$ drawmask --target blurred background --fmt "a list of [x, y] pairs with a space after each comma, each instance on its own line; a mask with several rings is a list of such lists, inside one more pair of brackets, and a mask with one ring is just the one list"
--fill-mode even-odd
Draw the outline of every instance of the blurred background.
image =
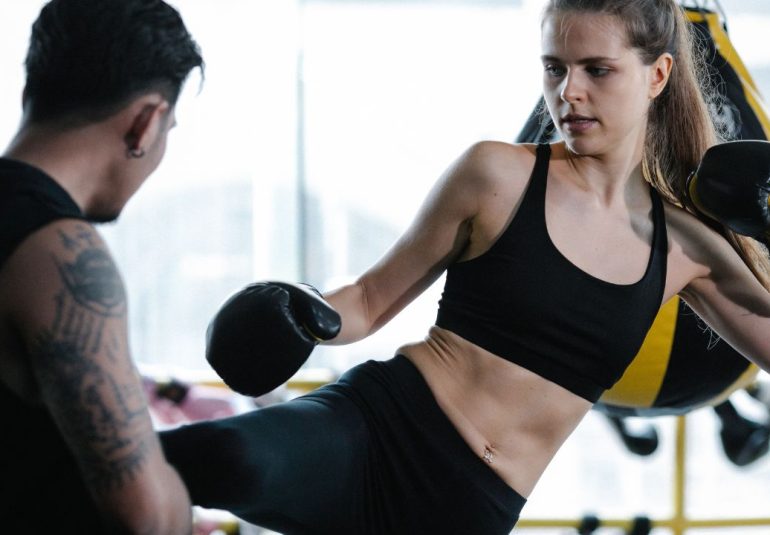
[[[378, 259], [406, 227], [430, 187], [448, 165], [470, 145], [482, 139], [513, 141], [540, 96], [539, 26], [540, 0], [174, 0], [207, 60], [205, 81], [190, 79], [178, 104], [177, 120], [163, 164], [131, 202], [117, 224], [102, 227], [129, 288], [132, 353], [143, 369], [193, 380], [213, 377], [203, 355], [205, 327], [213, 313], [232, 292], [256, 279], [304, 280], [326, 291], [353, 279]], [[525, 509], [523, 518], [574, 518], [591, 513], [602, 517], [671, 516], [675, 419], [657, 418], [661, 447], [647, 458], [630, 455], [600, 415], [591, 414], [555, 459]], [[688, 416], [687, 514], [700, 518], [770, 516], [770, 461], [765, 457], [742, 468], [729, 463], [720, 447], [718, 422], [711, 410], [702, 409]], [[387, 359], [401, 343], [422, 338], [433, 321], [442, 279], [398, 317], [369, 339], [349, 346], [317, 349], [307, 366], [339, 373], [364, 359]], [[7, 144], [19, 121], [24, 57], [30, 25], [44, 2], [37, 0], [3, 0], [0, 8], [0, 138]], [[770, 95], [770, 3], [766, 0], [722, 0], [732, 41], [764, 95]], [[766, 527], [691, 529], [687, 535], [770, 533]], [[750, 416], [764, 423], [768, 411], [738, 392], [735, 402]], [[574, 533], [564, 528], [540, 528], [532, 533]], [[622, 533], [616, 529], [599, 529], [596, 533]], [[629, 422], [643, 428], [648, 421]]]

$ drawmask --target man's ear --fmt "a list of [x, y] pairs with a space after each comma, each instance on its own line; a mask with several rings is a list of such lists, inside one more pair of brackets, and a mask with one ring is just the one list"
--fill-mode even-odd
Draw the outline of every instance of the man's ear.
[[125, 140], [127, 153], [136, 157], [141, 157], [149, 147], [153, 145], [155, 141], [164, 129], [170, 104], [158, 94], [151, 94], [139, 98], [132, 102], [125, 110], [126, 127]]
[[656, 98], [665, 88], [669, 80], [671, 72], [673, 68], [674, 60], [670, 53], [663, 53], [651, 66], [651, 73], [649, 97], [652, 99]]

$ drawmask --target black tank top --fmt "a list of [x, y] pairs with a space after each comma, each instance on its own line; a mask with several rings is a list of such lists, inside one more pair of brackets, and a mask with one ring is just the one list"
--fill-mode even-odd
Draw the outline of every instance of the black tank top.
[[[56, 533], [69, 530], [84, 533], [100, 533], [99, 515], [80, 477], [75, 460], [45, 407], [31, 405], [20, 398], [0, 382], [0, 531], [11, 533]], [[38, 169], [17, 161], [0, 158], [0, 270], [17, 247], [32, 233], [53, 221], [64, 218], [83, 219], [83, 215], [69, 195], [54, 181]]]
[[651, 188], [654, 230], [649, 260], [645, 274], [637, 283], [627, 285], [610, 283], [594, 277], [581, 270], [560, 253], [548, 235], [545, 216], [545, 196], [551, 145], [538, 145], [535, 167], [518, 211], [503, 233], [487, 252], [473, 259], [452, 264], [447, 271], [444, 290], [440, 301], [436, 324], [505, 359], [520, 365], [588, 400], [594, 402], [619, 379], [638, 351], [661, 305], [666, 275], [667, 239], [663, 205], [656, 191]]

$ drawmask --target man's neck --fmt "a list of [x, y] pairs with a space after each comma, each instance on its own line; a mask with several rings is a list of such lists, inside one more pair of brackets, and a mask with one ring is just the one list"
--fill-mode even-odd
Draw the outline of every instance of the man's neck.
[[61, 132], [45, 127], [32, 126], [22, 128], [4, 152], [2, 156], [26, 163], [43, 171], [56, 181], [69, 194], [84, 213], [88, 213], [94, 199], [98, 197], [100, 188], [104, 187], [104, 179], [109, 169], [109, 163], [102, 145], [93, 141], [100, 136], [95, 127], [88, 127]]

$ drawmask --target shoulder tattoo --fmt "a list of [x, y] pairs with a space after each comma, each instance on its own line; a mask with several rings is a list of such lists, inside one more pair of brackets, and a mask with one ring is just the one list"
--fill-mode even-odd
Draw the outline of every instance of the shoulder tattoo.
[[67, 262], [56, 259], [56, 263], [61, 277], [71, 296], [83, 306], [100, 315], [107, 316], [119, 316], [125, 314], [126, 300], [124, 289], [116, 266], [108, 253], [102, 248], [94, 244], [92, 231], [85, 226], [72, 236], [60, 231], [61, 242], [67, 250], [75, 254], [74, 261]]
[[61, 289], [55, 297], [55, 314], [50, 327], [41, 329], [35, 338], [33, 352], [41, 387], [79, 459], [85, 476], [93, 488], [105, 490], [119, 487], [133, 477], [143, 464], [147, 451], [150, 428], [147, 424], [146, 403], [136, 371], [129, 359], [122, 331], [115, 331], [115, 321], [126, 316], [126, 300], [123, 285], [116, 267], [106, 250], [94, 238], [94, 230], [83, 224], [73, 232], [59, 232], [66, 254], [53, 254], [61, 282]]

